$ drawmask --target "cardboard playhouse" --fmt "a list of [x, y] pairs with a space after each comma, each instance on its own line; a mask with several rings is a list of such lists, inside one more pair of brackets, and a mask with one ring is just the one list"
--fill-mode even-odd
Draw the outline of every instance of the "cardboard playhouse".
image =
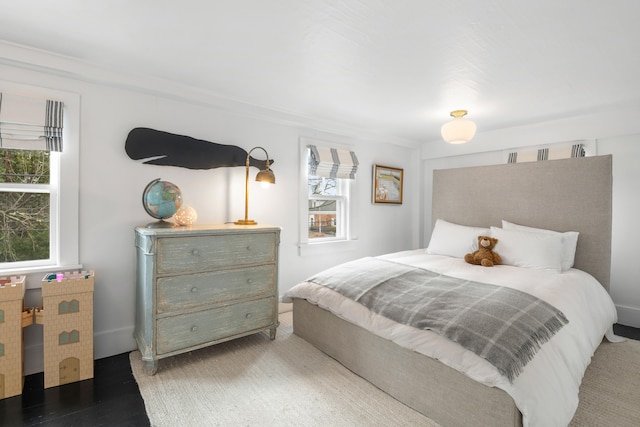
[[[18, 276], [14, 277], [0, 277], [0, 399], [15, 396], [22, 393], [23, 383], [23, 336], [22, 332], [23, 324], [23, 303], [25, 288], [25, 276]], [[28, 325], [32, 323], [33, 314], [31, 315]]]
[[23, 368], [24, 364], [23, 336], [22, 329], [32, 324], [39, 324], [43, 326], [44, 387], [47, 388], [92, 378], [94, 365], [93, 350], [93, 296], [95, 275], [93, 271], [76, 271], [71, 272], [47, 274], [42, 281], [42, 307], [24, 309], [25, 276], [10, 278], [0, 278], [0, 399], [21, 394], [24, 382]]
[[93, 306], [94, 272], [67, 272], [61, 275], [47, 275], [42, 281], [42, 293], [43, 307], [35, 309], [35, 323], [43, 325], [44, 365], [44, 387], [47, 388], [82, 380], [92, 378], [94, 365], [93, 352]]

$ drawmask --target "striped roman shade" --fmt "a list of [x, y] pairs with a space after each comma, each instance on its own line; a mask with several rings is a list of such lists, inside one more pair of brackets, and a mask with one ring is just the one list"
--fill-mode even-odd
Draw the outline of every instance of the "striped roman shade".
[[571, 146], [548, 148], [542, 148], [535, 151], [510, 152], [508, 156], [508, 163], [520, 163], [545, 160], [551, 160], [568, 158], [585, 157], [585, 152], [583, 144], [575, 144]]
[[308, 145], [309, 151], [309, 175], [318, 176], [328, 178], [333, 178], [354, 179], [358, 168], [358, 160], [354, 151], [313, 145]]
[[7, 93], [0, 93], [0, 148], [57, 151], [62, 151], [63, 116], [63, 102], [59, 101], [35, 98]]

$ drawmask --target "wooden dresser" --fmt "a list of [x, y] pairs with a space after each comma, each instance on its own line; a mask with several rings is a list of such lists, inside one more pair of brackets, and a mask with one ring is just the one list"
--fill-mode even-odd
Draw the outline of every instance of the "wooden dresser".
[[155, 374], [160, 359], [269, 329], [270, 338], [275, 339], [278, 322], [277, 270], [280, 227], [225, 225], [199, 225], [168, 228], [136, 228], [137, 275], [136, 280], [136, 323], [134, 335], [149, 375]]

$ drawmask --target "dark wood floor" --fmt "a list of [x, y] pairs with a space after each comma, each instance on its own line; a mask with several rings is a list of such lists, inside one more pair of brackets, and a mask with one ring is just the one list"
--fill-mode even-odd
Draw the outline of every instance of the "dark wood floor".
[[149, 426], [149, 422], [137, 384], [131, 372], [128, 353], [94, 361], [94, 378], [57, 387], [43, 389], [44, 375], [40, 373], [26, 376], [22, 395], [0, 400], [0, 426], [52, 426], [69, 427], [100, 426]]
[[[26, 376], [23, 395], [0, 400], [0, 426], [37, 426], [41, 425], [67, 427], [102, 426], [149, 426], [143, 401], [131, 372], [128, 353], [95, 360], [94, 379], [43, 390], [44, 377], [42, 373]], [[640, 329], [615, 324], [614, 331], [618, 335], [640, 340]]]
[[640, 328], [636, 328], [628, 326], [616, 324], [614, 326], [614, 333], [617, 335], [629, 338], [636, 340], [640, 340]]

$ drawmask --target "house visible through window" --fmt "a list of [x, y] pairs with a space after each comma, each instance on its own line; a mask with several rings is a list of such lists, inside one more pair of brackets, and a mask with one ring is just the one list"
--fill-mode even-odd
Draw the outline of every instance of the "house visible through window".
[[344, 214], [348, 211], [349, 201], [349, 186], [347, 180], [335, 178], [327, 178], [310, 175], [308, 178], [308, 218], [309, 231], [308, 235], [309, 239], [335, 238], [344, 238], [348, 223], [348, 217]]

